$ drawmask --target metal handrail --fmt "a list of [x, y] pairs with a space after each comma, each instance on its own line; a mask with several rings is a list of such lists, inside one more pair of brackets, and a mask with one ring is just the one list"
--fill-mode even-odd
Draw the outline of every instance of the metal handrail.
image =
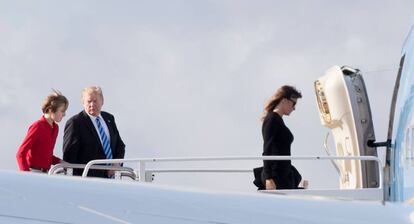
[[145, 182], [146, 169], [145, 168], [145, 163], [150, 162], [180, 162], [203, 161], [225, 161], [248, 160], [353, 160], [370, 161], [374, 161], [377, 163], [379, 172], [379, 182], [378, 189], [383, 189], [383, 176], [382, 163], [380, 159], [376, 157], [372, 156], [241, 156], [237, 157], [181, 157], [159, 158], [149, 158], [121, 159], [113, 159], [109, 160], [107, 159], [93, 160], [87, 163], [83, 172], [82, 177], [87, 177], [87, 174], [92, 165], [99, 164], [111, 164], [116, 163], [137, 162], [139, 166], [138, 175], [140, 182]]
[[[331, 156], [330, 150], [328, 146], [328, 141], [327, 143], [329, 136], [330, 132], [327, 132], [326, 137], [325, 135], [324, 145], [323, 143], [324, 147], [324, 148], [328, 156]], [[337, 162], [337, 161], [332, 160], [331, 162], [332, 164], [339, 174], [340, 175], [342, 175], [344, 173], [341, 167]]]
[[[123, 176], [129, 177], [134, 180], [136, 180], [137, 176], [133, 168], [127, 167], [118, 167], [110, 166], [98, 165], [94, 165], [90, 167], [90, 169], [99, 170], [111, 170], [117, 172], [121, 172], [120, 174], [121, 178]], [[53, 166], [51, 168], [48, 172], [48, 175], [53, 175], [65, 169], [84, 169], [86, 165], [87, 164], [77, 164], [65, 163], [61, 163]]]
[[194, 172], [207, 173], [237, 173], [252, 172], [252, 169], [147, 169], [146, 172], [155, 173], [190, 173]]

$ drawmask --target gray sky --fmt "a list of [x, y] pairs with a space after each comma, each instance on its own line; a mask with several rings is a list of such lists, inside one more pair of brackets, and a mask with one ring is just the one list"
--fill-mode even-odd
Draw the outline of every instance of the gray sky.
[[[114, 113], [121, 134], [127, 146], [126, 157], [216, 156], [247, 156], [260, 155], [262, 151], [261, 126], [260, 118], [264, 104], [274, 91], [283, 84], [295, 85], [304, 95], [292, 116], [283, 118], [295, 136], [292, 155], [324, 155], [323, 142], [327, 130], [320, 124], [312, 83], [333, 65], [348, 65], [362, 70], [368, 90], [378, 140], [385, 140], [391, 96], [403, 42], [412, 21], [413, 1], [353, 1], [186, 1], [51, 1], [0, 1], [0, 117], [2, 126], [0, 147], [2, 151], [0, 168], [17, 170], [15, 154], [30, 124], [41, 116], [40, 104], [53, 87], [61, 91], [71, 100], [67, 115], [61, 123], [55, 154], [61, 156], [63, 128], [68, 118], [82, 110], [80, 99], [81, 88], [96, 84], [103, 88], [105, 99], [104, 110]], [[314, 164], [295, 162], [305, 178], [310, 180], [312, 187], [337, 186], [335, 171], [329, 163]], [[232, 189], [253, 190], [250, 175], [220, 175], [220, 184]], [[239, 162], [237, 168], [252, 168], [261, 162]], [[216, 184], [209, 175], [206, 181], [197, 179], [203, 186]], [[196, 182], [194, 175], [187, 175], [187, 179], [180, 182]], [[174, 178], [168, 175], [160, 179], [174, 182]]]

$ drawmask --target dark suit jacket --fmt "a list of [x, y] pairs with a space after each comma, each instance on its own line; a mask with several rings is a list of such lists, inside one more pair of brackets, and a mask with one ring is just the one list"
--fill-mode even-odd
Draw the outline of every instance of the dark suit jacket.
[[[98, 134], [90, 118], [86, 112], [82, 111], [68, 120], [65, 126], [64, 132], [63, 149], [63, 160], [70, 163], [85, 164], [92, 160], [99, 159], [106, 159], [106, 157]], [[114, 117], [112, 114], [102, 111], [101, 115], [103, 119], [108, 127], [110, 135], [110, 142], [112, 153], [114, 159], [124, 158], [125, 150], [125, 145], [121, 138], [116, 125]], [[107, 171], [90, 170], [87, 176], [107, 177]], [[74, 170], [74, 175], [81, 175], [82, 170]]]

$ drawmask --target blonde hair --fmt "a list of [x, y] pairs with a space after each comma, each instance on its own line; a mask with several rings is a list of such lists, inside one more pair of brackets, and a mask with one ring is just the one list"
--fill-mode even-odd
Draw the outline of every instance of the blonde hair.
[[281, 100], [285, 98], [288, 99], [295, 99], [303, 97], [299, 90], [292, 86], [285, 85], [281, 87], [272, 95], [272, 96], [265, 106], [264, 109], [263, 115], [261, 119], [263, 121], [269, 112], [273, 111], [276, 107], [281, 101]]
[[82, 91], [82, 99], [83, 99], [85, 94], [96, 94], [100, 96], [103, 101], [103, 95], [101, 87], [97, 86], [90, 86], [85, 88]]
[[65, 107], [65, 110], [67, 110], [69, 103], [67, 99], [60, 91], [53, 89], [52, 90], [53, 92], [46, 97], [42, 104], [42, 106], [41, 108], [43, 113], [54, 112], [56, 112], [59, 107], [63, 106]]

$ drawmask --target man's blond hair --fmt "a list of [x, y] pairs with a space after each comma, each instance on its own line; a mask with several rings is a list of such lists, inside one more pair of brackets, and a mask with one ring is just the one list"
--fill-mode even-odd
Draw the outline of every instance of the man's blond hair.
[[97, 86], [90, 86], [85, 88], [82, 91], [82, 101], [83, 99], [85, 94], [96, 94], [100, 96], [103, 101], [103, 95], [101, 87]]

